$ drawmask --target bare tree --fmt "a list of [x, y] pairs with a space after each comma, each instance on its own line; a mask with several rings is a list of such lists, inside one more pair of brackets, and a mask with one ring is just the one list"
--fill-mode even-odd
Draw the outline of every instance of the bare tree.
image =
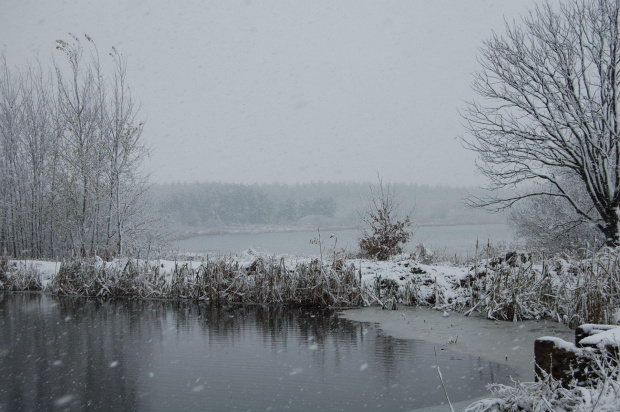
[[[115, 254], [123, 255], [124, 236], [128, 219], [138, 216], [138, 212], [144, 205], [138, 206], [140, 199], [144, 197], [147, 188], [146, 179], [140, 173], [141, 162], [148, 156], [148, 150], [141, 140], [144, 123], [138, 119], [139, 105], [135, 104], [128, 86], [127, 77], [127, 61], [113, 46], [111, 54], [114, 64], [114, 71], [111, 84], [112, 94], [107, 103], [107, 127], [106, 131], [107, 141], [106, 147], [107, 173], [109, 192], [107, 223], [107, 239], [108, 249]], [[140, 225], [136, 221], [133, 228]]]
[[[565, 203], [582, 219], [595, 225], [604, 235], [607, 245], [619, 246], [620, 159], [620, 0], [566, 0], [555, 9], [548, 3], [537, 7], [525, 17], [520, 25], [506, 23], [506, 35], [493, 34], [481, 47], [479, 61], [482, 68], [475, 76], [473, 89], [483, 100], [469, 102], [463, 113], [469, 134], [462, 138], [465, 145], [479, 155], [478, 168], [489, 180], [489, 189], [511, 188], [513, 195], [471, 199], [475, 205], [498, 210], [509, 207], [521, 200], [539, 196], [546, 196]], [[588, 209], [574, 197], [574, 191], [566, 184], [575, 180], [590, 200]]]
[[45, 71], [38, 60], [35, 66], [31, 65], [22, 73], [19, 83], [22, 105], [20, 124], [21, 144], [23, 151], [22, 163], [24, 167], [24, 174], [19, 176], [24, 197], [29, 200], [24, 211], [23, 223], [27, 234], [29, 255], [36, 257], [52, 253], [53, 241], [45, 238], [53, 235], [53, 231], [47, 232], [46, 222], [53, 221], [53, 207], [49, 204], [50, 198], [46, 195], [54, 190], [51, 185], [54, 179], [48, 179], [50, 171], [54, 169], [54, 163], [57, 159], [58, 144], [54, 128], [53, 101], [53, 90], [50, 73]]
[[145, 224], [144, 216], [139, 209], [147, 188], [146, 179], [141, 172], [141, 164], [148, 151], [141, 138], [144, 123], [138, 119], [139, 105], [135, 104], [128, 86], [126, 60], [114, 47], [109, 54], [113, 62], [111, 76], [105, 76], [96, 46], [89, 36], [85, 35], [87, 48], [83, 47], [80, 39], [72, 35], [72, 42], [57, 40], [57, 49], [65, 54], [64, 66], [56, 62], [55, 68], [57, 75], [59, 117], [63, 132], [64, 180], [64, 193], [68, 203], [65, 208], [73, 224], [68, 233], [75, 250], [83, 255], [96, 253], [108, 257], [124, 254], [125, 233], [129, 225], [134, 232]]
[[[141, 140], [143, 124], [138, 118], [139, 105], [134, 103], [128, 86], [125, 60], [113, 47], [110, 66], [101, 61], [96, 46], [90, 37], [85, 35], [85, 40], [72, 35], [70, 42], [59, 40], [56, 47], [65, 57], [54, 61], [53, 70], [45, 70], [39, 62], [12, 71], [8, 66], [5, 54], [0, 53], [0, 252], [17, 256], [52, 257], [78, 254], [82, 256], [98, 254], [108, 257], [124, 254], [125, 239], [131, 242], [153, 239], [147, 234], [149, 219], [145, 197], [148, 183], [140, 165], [149, 152]], [[111, 73], [103, 68], [111, 67]]]
[[15, 218], [22, 211], [22, 193], [18, 188], [19, 181], [18, 177], [22, 172], [20, 140], [22, 101], [19, 85], [15, 80], [15, 75], [8, 66], [4, 51], [0, 56], [1, 69], [0, 78], [0, 198], [0, 206], [2, 214], [1, 236], [2, 240], [2, 253], [19, 253], [26, 247], [20, 232], [20, 225], [16, 224], [19, 220]]
[[57, 49], [65, 54], [66, 60], [55, 64], [58, 92], [57, 102], [61, 126], [63, 133], [62, 146], [63, 166], [63, 195], [67, 203], [65, 209], [72, 225], [68, 233], [75, 251], [80, 255], [85, 256], [96, 252], [97, 239], [92, 238], [97, 235], [100, 216], [100, 181], [103, 164], [104, 142], [103, 118], [104, 114], [105, 88], [104, 80], [100, 74], [99, 54], [91, 52], [88, 58], [84, 58], [84, 50], [78, 38], [74, 36], [71, 43], [61, 40], [57, 40]]
[[[570, 204], [559, 197], [542, 195], [527, 198], [512, 207], [508, 215], [508, 220], [518, 237], [526, 240], [529, 246], [552, 253], [568, 251], [585, 251], [598, 249], [604, 242], [603, 234], [588, 220], [577, 214]], [[573, 182], [568, 181], [563, 183], [576, 203], [584, 210], [593, 211], [591, 200], [578, 180], [574, 178]], [[541, 191], [539, 187], [532, 187], [531, 192]], [[546, 187], [544, 191], [555, 191], [554, 187]]]

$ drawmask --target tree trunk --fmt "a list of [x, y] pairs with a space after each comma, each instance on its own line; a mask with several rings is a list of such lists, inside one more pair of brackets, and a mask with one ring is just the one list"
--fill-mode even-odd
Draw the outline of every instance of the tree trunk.
[[606, 238], [606, 245], [610, 247], [616, 247], [620, 246], [620, 236], [618, 224], [620, 220], [618, 216], [618, 208], [612, 208], [606, 215], [606, 219], [605, 226], [601, 227], [601, 230], [604, 234]]

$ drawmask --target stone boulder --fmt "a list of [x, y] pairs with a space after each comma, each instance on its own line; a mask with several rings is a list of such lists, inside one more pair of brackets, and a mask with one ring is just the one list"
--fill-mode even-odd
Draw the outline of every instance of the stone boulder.
[[611, 362], [617, 364], [619, 358], [620, 338], [620, 327], [612, 325], [606, 325], [584, 324], [575, 329], [575, 344], [556, 337], [542, 337], [536, 340], [534, 349], [535, 353], [536, 373], [537, 380], [549, 375], [562, 382], [565, 387], [573, 380], [584, 382], [588, 380], [592, 354], [599, 354], [604, 353]]

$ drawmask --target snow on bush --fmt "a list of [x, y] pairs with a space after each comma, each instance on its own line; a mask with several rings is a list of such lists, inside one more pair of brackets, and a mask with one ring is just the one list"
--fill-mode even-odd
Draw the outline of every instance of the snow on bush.
[[385, 186], [380, 178], [377, 190], [371, 187], [371, 195], [369, 200], [369, 204], [365, 211], [361, 216], [361, 219], [368, 228], [363, 229], [361, 235], [359, 242], [359, 247], [363, 256], [383, 261], [387, 260], [392, 256], [402, 254], [404, 245], [409, 241], [411, 234], [407, 229], [411, 226], [410, 218], [407, 214], [403, 220], [398, 220], [400, 202], [399, 202], [389, 184]]
[[512, 386], [497, 384], [489, 385], [491, 397], [477, 401], [465, 409], [466, 412], [493, 412], [508, 411], [541, 412], [547, 411], [552, 412], [571, 411], [578, 412], [593, 411], [608, 412], [620, 410], [620, 370], [617, 359], [610, 358], [606, 355], [591, 353], [592, 361], [592, 378], [584, 384], [572, 383], [565, 388], [560, 381], [548, 376], [536, 382], [516, 383]]

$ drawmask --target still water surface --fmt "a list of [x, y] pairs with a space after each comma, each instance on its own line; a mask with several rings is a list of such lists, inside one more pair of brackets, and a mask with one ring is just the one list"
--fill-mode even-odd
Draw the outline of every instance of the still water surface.
[[[221, 254], [238, 253], [251, 247], [266, 253], [319, 255], [319, 246], [310, 240], [318, 238], [318, 231], [307, 231], [264, 233], [246, 233], [211, 235], [199, 236], [174, 242], [174, 246], [180, 251], [184, 252], [217, 253]], [[513, 238], [513, 231], [505, 224], [486, 224], [482, 225], [459, 225], [418, 227], [413, 230], [413, 236], [405, 249], [406, 253], [414, 252], [417, 245], [421, 242], [435, 251], [465, 257], [474, 253], [477, 239], [482, 246], [490, 242], [511, 242]], [[358, 250], [357, 244], [360, 234], [359, 230], [321, 230], [321, 240], [325, 251], [333, 251], [334, 246], [339, 249], [344, 247], [349, 253]]]
[[[233, 306], [218, 308], [186, 302], [124, 300], [104, 302], [52, 297], [44, 294], [0, 294], [0, 410], [129, 410], [152, 411], [187, 410], [406, 410], [446, 402], [435, 367], [434, 346], [422, 341], [397, 339], [384, 335], [372, 324], [349, 321], [325, 311], [255, 306]], [[475, 357], [449, 352], [444, 344], [437, 347], [440, 367], [452, 402], [484, 395], [484, 385], [491, 382], [509, 382], [510, 368]]]

